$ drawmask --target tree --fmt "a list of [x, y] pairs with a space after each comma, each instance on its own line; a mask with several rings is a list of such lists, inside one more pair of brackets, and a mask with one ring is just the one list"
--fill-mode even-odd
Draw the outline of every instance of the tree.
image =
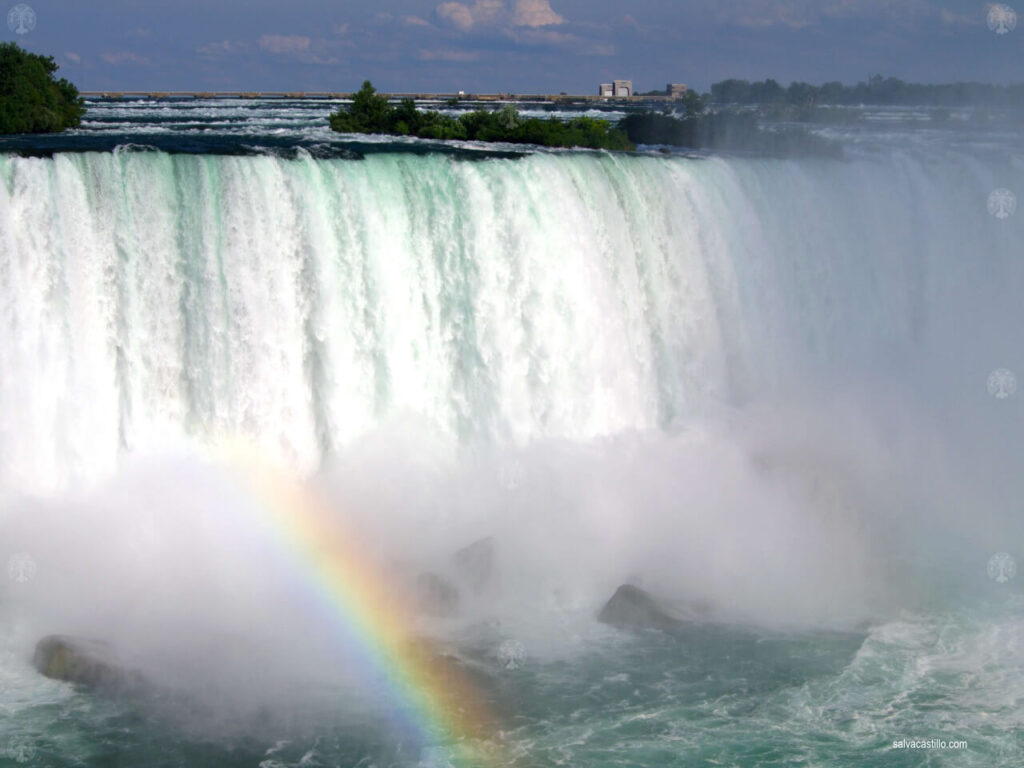
[[58, 68], [53, 58], [27, 52], [14, 43], [0, 43], [0, 134], [59, 132], [79, 125], [85, 112], [84, 103], [74, 85], [63, 78], [57, 79], [54, 75]]
[[745, 103], [749, 100], [750, 82], [734, 79], [729, 79], [716, 83], [711, 86], [711, 94], [714, 101], [718, 103]]
[[348, 110], [340, 110], [330, 116], [330, 125], [334, 131], [360, 133], [387, 133], [393, 131], [393, 112], [385, 97], [378, 95], [371, 82], [367, 80], [353, 98], [353, 103]]
[[696, 117], [705, 111], [705, 102], [703, 97], [697, 92], [693, 90], [687, 90], [683, 97], [683, 104], [686, 117]]
[[784, 91], [774, 79], [752, 83], [740, 80], [726, 80], [712, 85], [711, 100], [715, 105], [755, 105], [761, 107], [779, 106], [783, 101], [791, 107], [808, 112], [818, 106], [831, 105], [892, 104], [930, 106], [973, 106], [1018, 107], [1024, 104], [1024, 83], [1006, 86], [976, 83], [926, 84], [907, 83], [897, 78], [874, 75], [864, 81], [848, 87], [834, 80], [817, 86], [802, 82], [793, 82]]
[[502, 108], [498, 114], [498, 120], [502, 128], [508, 131], [513, 131], [520, 125], [520, 119], [518, 111], [514, 105], [509, 104]]

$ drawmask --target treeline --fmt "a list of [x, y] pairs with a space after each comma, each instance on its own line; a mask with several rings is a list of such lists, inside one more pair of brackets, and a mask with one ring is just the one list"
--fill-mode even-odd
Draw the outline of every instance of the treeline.
[[678, 114], [647, 111], [631, 113], [614, 126], [607, 120], [581, 117], [565, 120], [522, 117], [512, 104], [497, 110], [478, 110], [453, 116], [430, 110], [419, 110], [411, 98], [393, 105], [366, 80], [349, 107], [342, 107], [328, 118], [334, 132], [407, 136], [430, 139], [520, 143], [551, 147], [580, 147], [614, 150], [633, 150], [637, 144], [673, 146], [693, 149], [738, 151], [777, 156], [803, 154], [840, 155], [840, 145], [796, 128], [763, 128], [757, 115], [749, 111], [732, 109], [708, 110], [702, 99], [696, 94], [682, 103]]
[[379, 94], [369, 81], [365, 81], [348, 108], [343, 107], [329, 117], [330, 127], [335, 131], [346, 133], [381, 134], [432, 139], [519, 143], [553, 147], [580, 147], [615, 150], [634, 149], [625, 132], [612, 126], [608, 120], [580, 117], [564, 121], [522, 117], [514, 107], [509, 105], [498, 111], [477, 110], [455, 117], [430, 110], [419, 110], [412, 99], [405, 99], [395, 107]]
[[631, 141], [637, 144], [674, 146], [701, 150], [743, 152], [766, 156], [783, 157], [806, 155], [842, 157], [841, 145], [797, 127], [762, 127], [756, 115], [748, 111], [721, 110], [682, 116], [651, 112], [629, 114], [620, 121], [619, 127], [625, 131]]
[[14, 43], [0, 43], [0, 134], [59, 132], [79, 125], [85, 112], [84, 104], [76, 87], [64, 78], [57, 79], [54, 75], [58, 68], [53, 58], [27, 52]]
[[1024, 106], [1024, 83], [1006, 86], [976, 83], [961, 83], [930, 85], [909, 83], [897, 78], [876, 76], [852, 86], [846, 86], [839, 82], [830, 82], [817, 86], [804, 82], [794, 82], [785, 88], [773, 79], [754, 82], [736, 79], [729, 79], [712, 85], [710, 94], [713, 104], [752, 105], [786, 105], [800, 107], [874, 105], [939, 106], [949, 107], [960, 106]]

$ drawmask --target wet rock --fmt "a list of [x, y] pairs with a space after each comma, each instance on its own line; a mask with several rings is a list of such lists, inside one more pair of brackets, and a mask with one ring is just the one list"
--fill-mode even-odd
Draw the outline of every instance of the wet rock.
[[647, 592], [631, 584], [625, 584], [620, 586], [599, 613], [598, 620], [603, 623], [620, 628], [633, 629], [657, 629], [665, 631], [672, 631], [680, 628], [684, 623], [674, 616]]
[[119, 691], [140, 687], [145, 683], [140, 674], [123, 666], [110, 646], [102, 642], [55, 635], [45, 637], [38, 642], [33, 657], [33, 664], [40, 673], [47, 677], [96, 689]]
[[490, 584], [494, 574], [496, 549], [493, 537], [487, 537], [476, 541], [457, 551], [453, 557], [454, 566], [461, 580], [475, 592], [480, 592]]
[[458, 612], [459, 602], [459, 594], [457, 589], [442, 577], [434, 573], [428, 572], [420, 574], [416, 582], [415, 589], [416, 603], [419, 610], [428, 615], [443, 618], [451, 617]]

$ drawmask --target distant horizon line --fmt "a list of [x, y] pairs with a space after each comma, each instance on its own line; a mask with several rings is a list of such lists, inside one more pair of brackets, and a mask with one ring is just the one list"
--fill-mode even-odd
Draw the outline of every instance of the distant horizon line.
[[[597, 93], [572, 93], [564, 91], [557, 93], [549, 93], [518, 91], [472, 91], [464, 89], [453, 91], [389, 91], [377, 90], [382, 95], [393, 97], [442, 97], [446, 98], [495, 97], [509, 98], [514, 97], [563, 98], [614, 100], [625, 100], [641, 98], [672, 98], [664, 87], [644, 92], [634, 88], [632, 97], [603, 96]], [[987, 88], [1008, 89], [1024, 87], [1024, 80], [1013, 82], [997, 82], [974, 80], [935, 82], [917, 82], [894, 76], [873, 75], [866, 79], [848, 83], [838, 80], [831, 80], [815, 83], [804, 80], [792, 80], [786, 84], [771, 77], [755, 80], [739, 77], [729, 77], [709, 83], [707, 90], [686, 85], [688, 91], [695, 91], [702, 94], [709, 93], [712, 86], [729, 82], [764, 83], [772, 81], [784, 88], [797, 84], [811, 86], [817, 88], [838, 83], [845, 88], [853, 88], [859, 85], [870, 85], [874, 78], [879, 77], [883, 80], [896, 80], [915, 87], [939, 88], [957, 86], [978, 86]], [[129, 94], [133, 95], [148, 94], [186, 95], [205, 94], [266, 94], [283, 96], [297, 94], [320, 96], [338, 95], [342, 98], [353, 96], [357, 91], [344, 91], [323, 89], [271, 90], [248, 88], [215, 89], [203, 88], [186, 89], [170, 88], [128, 88], [118, 87], [79, 89], [82, 95]]]
[[[526, 100], [552, 100], [623, 101], [680, 100], [666, 93], [626, 96], [604, 96], [597, 94], [573, 94], [564, 92], [557, 94], [505, 92], [392, 92], [378, 91], [379, 95], [391, 98], [410, 98], [427, 100], [442, 99], [483, 100], [513, 99]], [[101, 90], [79, 90], [80, 95], [106, 97], [147, 96], [154, 98], [185, 96], [200, 98], [215, 98], [219, 96], [234, 96], [245, 98], [277, 97], [282, 98], [331, 98], [346, 99], [354, 97], [357, 92], [329, 91], [192, 90], [130, 89], [105, 89]]]

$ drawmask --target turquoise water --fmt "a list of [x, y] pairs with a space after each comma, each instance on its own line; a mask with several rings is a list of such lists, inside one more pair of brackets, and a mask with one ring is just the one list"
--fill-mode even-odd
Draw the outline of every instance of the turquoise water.
[[[543, 662], [532, 659], [511, 668], [492, 658], [490, 695], [511, 713], [500, 734], [488, 736], [489, 745], [500, 744], [516, 766], [859, 765], [1014, 765], [1024, 746], [1019, 726], [1021, 625], [1018, 600], [995, 616], [914, 615], [860, 632], [769, 633], [731, 628], [693, 628], [674, 638], [657, 633], [590, 638], [571, 657]], [[107, 701], [48, 682], [5, 725], [7, 735], [25, 751], [15, 764], [64, 766], [125, 764], [219, 766], [379, 765], [443, 767], [454, 752], [443, 744], [398, 743], [382, 721], [351, 725], [352, 713], [323, 711], [296, 724], [261, 725], [259, 736], [246, 734], [219, 741], [183, 738], [167, 710], [141, 708], [138, 701]], [[896, 739], [967, 741], [966, 748], [899, 750], [891, 746]], [[489, 658], [477, 649], [478, 662]]]
[[[455, 759], [450, 737], [409, 726], [400, 700], [363, 671], [346, 616], [317, 593], [308, 575], [259, 524], [259, 501], [243, 492], [224, 445], [242, 445], [282, 467], [346, 524], [399, 592], [419, 573], [438, 573], [460, 592], [454, 616], [420, 616], [412, 630], [458, 658], [496, 714], [474, 737], [512, 766], [1017, 766], [1024, 760], [1024, 626], [1019, 579], [988, 569], [996, 552], [1021, 560], [1021, 397], [989, 392], [993, 370], [1024, 371], [1016, 330], [1024, 287], [1021, 216], [993, 217], [986, 204], [994, 189], [1024, 190], [1024, 158], [1012, 137], [929, 132], [849, 135], [845, 160], [548, 152], [482, 157], [478, 149], [384, 146], [361, 154], [313, 150], [331, 139], [314, 109], [260, 105], [243, 121], [237, 107], [106, 106], [70, 142], [133, 140], [117, 152], [61, 151], [48, 158], [0, 155], [0, 559], [29, 556], [31, 576], [0, 580], [0, 764], [36, 766], [446, 766]], [[28, 664], [36, 639], [55, 632], [110, 640], [153, 684], [130, 697], [103, 695], [39, 677]], [[638, 583], [690, 619], [676, 633], [616, 631], [595, 621], [602, 604], [622, 582]], [[281, 128], [288, 153], [271, 143], [235, 153], [152, 151], [157, 134], [188, 142], [204, 119], [216, 140], [240, 145]], [[482, 586], [458, 571], [452, 553], [485, 536], [497, 543], [492, 577]], [[904, 749], [893, 742], [934, 739], [963, 745]]]

